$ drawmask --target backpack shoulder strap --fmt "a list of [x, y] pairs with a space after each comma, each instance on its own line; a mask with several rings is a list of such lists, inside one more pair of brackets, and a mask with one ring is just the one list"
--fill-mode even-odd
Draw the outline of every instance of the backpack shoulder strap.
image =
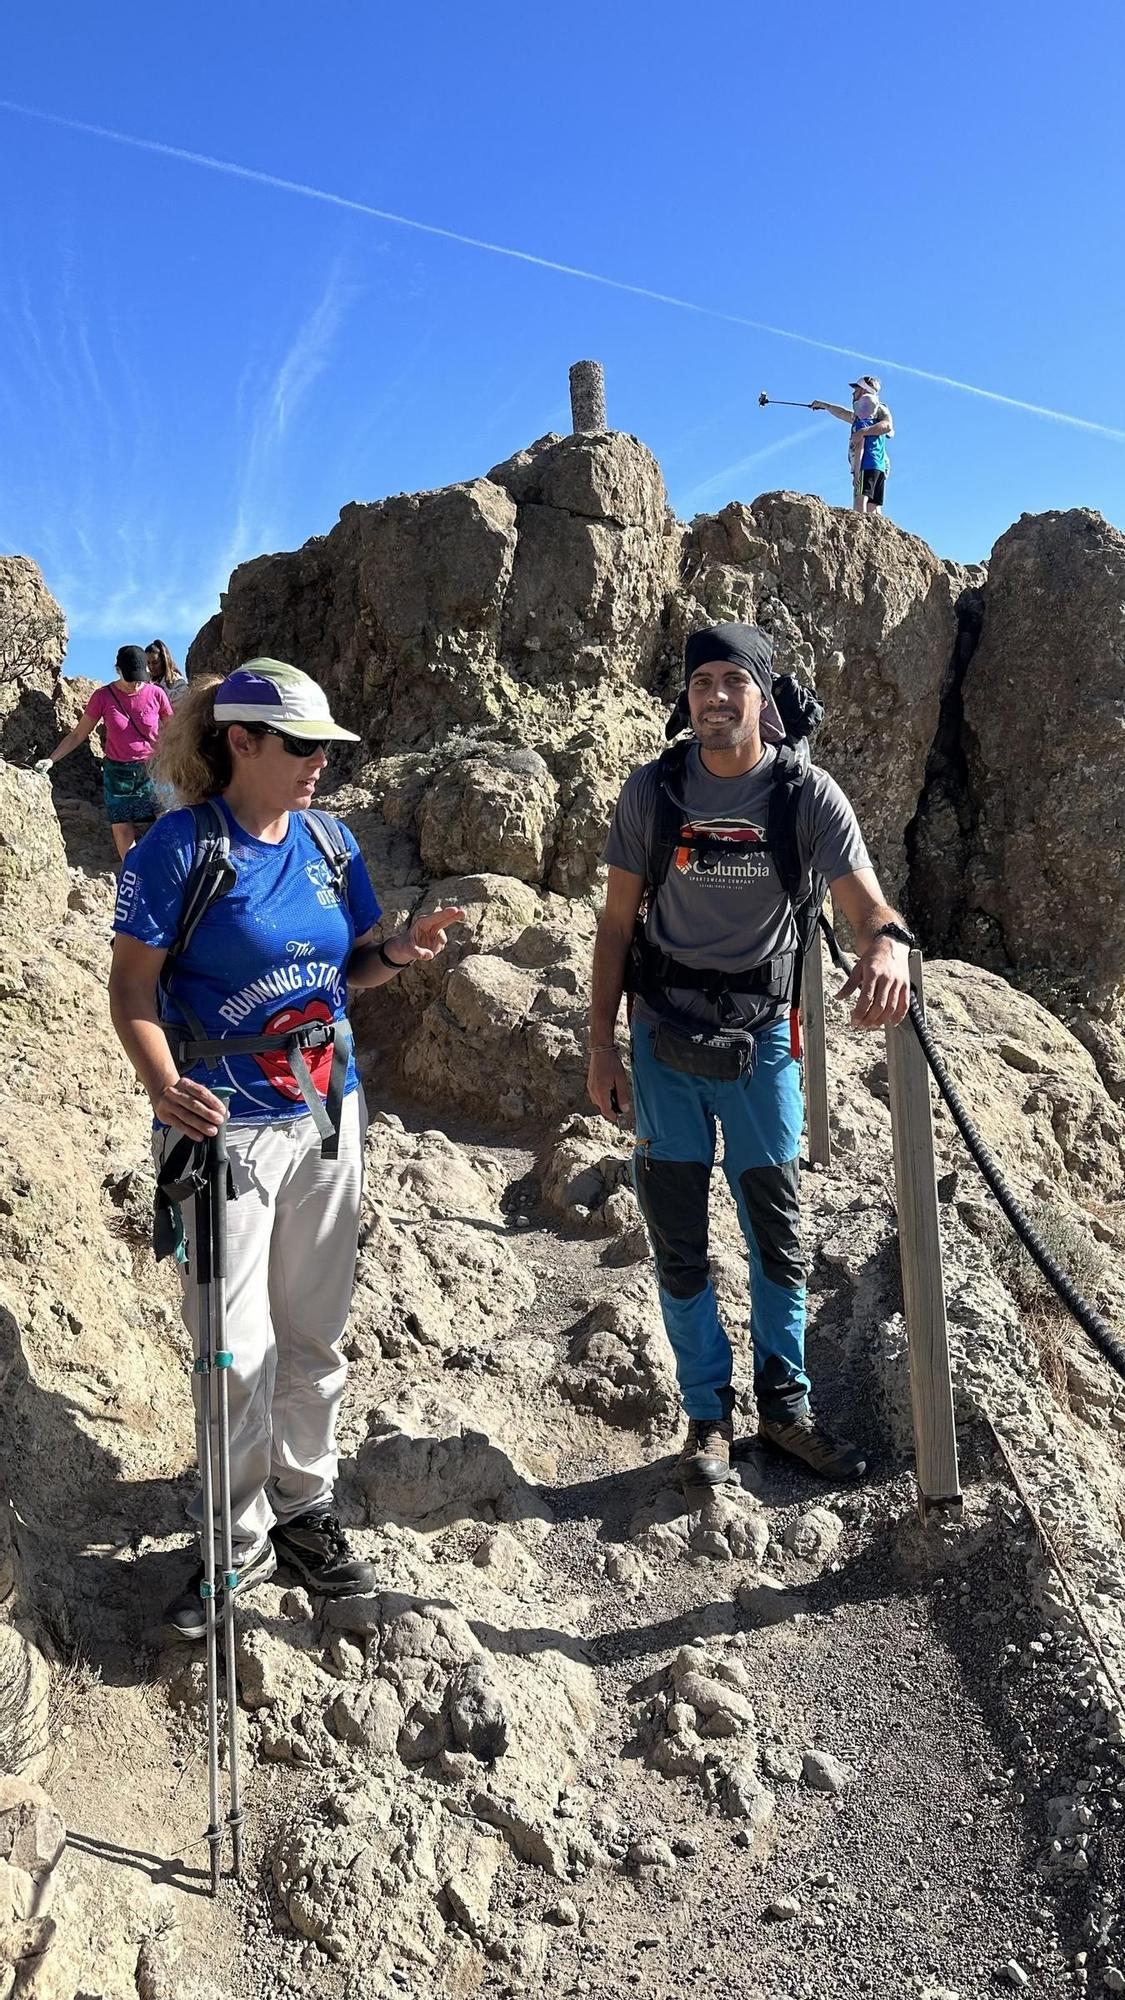
[[192, 808], [195, 830], [195, 844], [175, 939], [168, 950], [168, 962], [177, 960], [186, 949], [207, 910], [233, 886], [238, 874], [231, 860], [229, 834], [225, 816], [215, 799], [207, 799]]
[[654, 782], [653, 806], [646, 831], [646, 870], [649, 895], [655, 895], [667, 876], [682, 830], [682, 809], [673, 792], [682, 781], [687, 756], [692, 746], [690, 738], [672, 745], [661, 754], [652, 767]]
[[812, 767], [806, 740], [795, 745], [785, 741], [778, 747], [767, 811], [766, 837], [772, 860], [790, 902], [795, 905], [804, 871], [797, 840], [797, 824], [801, 790]]
[[802, 898], [799, 893], [805, 870], [798, 843], [797, 824], [801, 792], [812, 766], [806, 740], [793, 745], [787, 742], [780, 746], [768, 810], [767, 837], [772, 859], [791, 905], [798, 942], [798, 955], [794, 991], [794, 1006], [800, 999], [802, 961], [813, 944], [818, 928], [825, 938], [832, 960], [842, 972], [848, 973], [831, 921], [823, 908], [828, 886], [824, 877], [811, 871], [809, 889]]
[[345, 838], [341, 822], [333, 815], [322, 809], [310, 807], [303, 812], [300, 817], [330, 869], [334, 888], [341, 901], [347, 903], [347, 877], [351, 861], [351, 851]]

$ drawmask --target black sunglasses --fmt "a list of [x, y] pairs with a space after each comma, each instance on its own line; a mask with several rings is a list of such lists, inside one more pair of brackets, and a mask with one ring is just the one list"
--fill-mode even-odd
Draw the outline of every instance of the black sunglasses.
[[279, 739], [286, 753], [296, 758], [306, 758], [319, 752], [327, 752], [331, 739], [316, 739], [296, 738], [271, 725], [261, 724], [245, 725], [251, 735], [272, 735]]

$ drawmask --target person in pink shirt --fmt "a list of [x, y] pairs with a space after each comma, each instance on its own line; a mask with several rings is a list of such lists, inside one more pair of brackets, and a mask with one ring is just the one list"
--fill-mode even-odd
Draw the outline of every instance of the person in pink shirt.
[[104, 729], [103, 792], [105, 809], [119, 858], [123, 858], [142, 830], [158, 816], [159, 805], [147, 767], [162, 723], [172, 715], [172, 706], [164, 689], [151, 681], [145, 650], [138, 646], [124, 646], [117, 651], [115, 680], [93, 691], [82, 718], [48, 757], [39, 761], [34, 768], [44, 774], [90, 736], [100, 721]]

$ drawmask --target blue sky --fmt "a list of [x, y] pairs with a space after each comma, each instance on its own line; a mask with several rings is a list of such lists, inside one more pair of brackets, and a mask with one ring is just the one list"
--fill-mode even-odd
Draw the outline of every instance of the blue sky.
[[[163, 635], [180, 655], [239, 560], [328, 531], [344, 502], [470, 478], [548, 429], [568, 429], [567, 365], [589, 354], [606, 363], [610, 420], [654, 448], [682, 517], [782, 485], [846, 500], [845, 431], [827, 417], [757, 406], [757, 395], [842, 398], [856, 364], [877, 360], [897, 427], [889, 511], [946, 555], [977, 560], [1019, 512], [1087, 504], [1125, 525], [1125, 399], [1122, 388], [1125, 13], [1107, 0], [1068, 10], [1021, 3], [761, 9], [740, 0], [453, 4], [397, 9], [373, 0], [166, 7], [57, 3], [7, 12], [2, 96], [10, 104], [219, 160], [360, 204], [356, 209], [1, 109], [0, 549], [33, 555], [71, 621], [70, 671], [108, 673], [117, 645]], [[460, 234], [615, 280], [605, 285], [451, 239]], [[1048, 419], [923, 377], [944, 376], [1099, 427]], [[434, 226], [450, 238], [359, 212], [365, 206]], [[616, 286], [669, 294], [697, 312]]]

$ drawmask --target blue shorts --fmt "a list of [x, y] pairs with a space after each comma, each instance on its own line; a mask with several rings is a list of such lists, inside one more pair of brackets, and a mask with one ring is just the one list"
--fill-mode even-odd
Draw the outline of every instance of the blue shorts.
[[105, 758], [103, 762], [103, 798], [105, 815], [110, 824], [144, 823], [153, 821], [158, 815], [159, 806], [147, 765], [142, 761], [121, 762]]

